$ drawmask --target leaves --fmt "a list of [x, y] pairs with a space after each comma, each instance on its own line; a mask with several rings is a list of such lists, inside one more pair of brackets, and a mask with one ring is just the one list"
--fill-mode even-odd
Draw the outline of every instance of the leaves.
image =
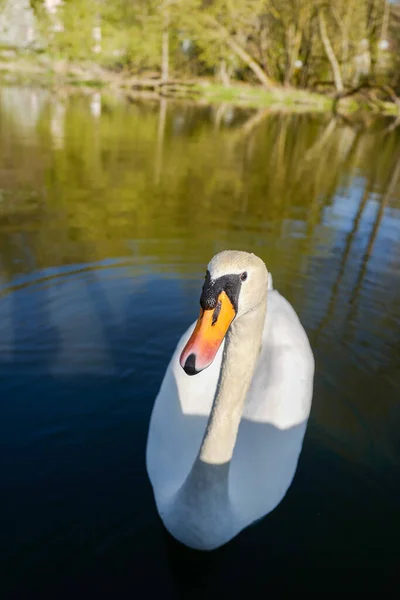
[[[31, 0], [49, 53], [69, 59], [84, 59], [95, 60], [109, 67], [123, 65], [137, 72], [143, 69], [161, 70], [162, 56], [162, 35], [168, 22], [170, 72], [177, 74], [190, 72], [197, 75], [221, 73], [225, 85], [231, 79], [257, 81], [270, 86], [275, 83], [305, 87], [313, 87], [321, 82], [333, 88], [332, 69], [334, 64], [336, 85], [340, 77], [345, 88], [351, 86], [361, 78], [378, 79], [383, 82], [399, 85], [398, 52], [400, 41], [400, 19], [396, 5], [383, 0], [261, 0], [118, 0], [112, 2], [87, 0], [67, 0], [58, 8], [57, 17], [62, 24], [58, 29], [54, 25], [54, 15], [47, 14], [42, 0]], [[93, 28], [97, 26], [101, 27], [101, 44], [94, 50]], [[383, 31], [389, 38], [389, 48], [378, 44]], [[323, 8], [323, 18], [318, 18]]]

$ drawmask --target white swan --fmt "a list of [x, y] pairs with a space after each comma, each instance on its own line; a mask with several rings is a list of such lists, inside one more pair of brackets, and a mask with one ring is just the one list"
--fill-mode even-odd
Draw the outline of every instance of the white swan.
[[313, 390], [314, 360], [307, 336], [293, 308], [272, 286], [272, 280], [262, 260], [253, 254], [236, 251], [225, 251], [216, 255], [209, 264], [200, 302], [200, 318], [181, 338], [167, 370], [153, 409], [148, 436], [146, 459], [148, 473], [161, 519], [171, 534], [186, 546], [201, 550], [212, 550], [228, 542], [244, 528], [273, 510], [283, 498], [291, 483], [295, 473], [310, 410]]

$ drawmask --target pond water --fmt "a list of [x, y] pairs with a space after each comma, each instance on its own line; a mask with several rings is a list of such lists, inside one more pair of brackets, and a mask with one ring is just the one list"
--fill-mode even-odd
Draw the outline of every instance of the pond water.
[[[365, 129], [321, 115], [264, 113], [222, 105], [209, 107], [177, 102], [129, 101], [103, 95], [53, 95], [41, 89], [0, 89], [0, 461], [1, 565], [8, 597], [61, 597], [83, 589], [114, 594], [142, 589], [157, 597], [209, 598], [233, 593], [250, 582], [261, 586], [276, 576], [332, 568], [370, 569], [390, 575], [399, 558], [400, 515], [400, 128], [389, 132], [390, 121], [380, 120]], [[265, 260], [277, 288], [293, 304], [309, 336], [316, 360], [313, 406], [297, 473], [286, 497], [273, 513], [220, 550], [205, 555], [180, 546], [165, 532], [157, 514], [145, 468], [145, 446], [152, 405], [176, 342], [198, 313], [199, 295], [207, 262], [217, 252], [225, 248], [251, 250]]]

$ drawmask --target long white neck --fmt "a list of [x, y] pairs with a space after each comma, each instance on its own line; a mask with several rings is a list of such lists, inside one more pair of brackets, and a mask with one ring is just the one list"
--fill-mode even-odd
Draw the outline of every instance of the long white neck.
[[207, 492], [227, 491], [229, 464], [232, 457], [245, 401], [259, 354], [266, 310], [266, 299], [255, 308], [234, 321], [227, 336], [224, 351], [219, 379], [213, 404], [203, 440], [197, 457], [184, 485], [185, 493], [190, 495], [194, 491], [197, 495], [201, 489], [207, 496]]

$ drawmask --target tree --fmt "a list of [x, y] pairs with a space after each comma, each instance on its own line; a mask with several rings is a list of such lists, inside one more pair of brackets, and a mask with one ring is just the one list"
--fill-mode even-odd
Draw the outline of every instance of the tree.
[[[193, 75], [217, 75], [226, 86], [233, 79], [261, 84], [265, 89], [272, 89], [278, 85], [312, 87], [322, 83], [339, 91], [358, 84], [364, 79], [368, 81], [380, 78], [380, 83], [399, 82], [399, 58], [400, 20], [398, 7], [387, 0], [253, 0], [115, 0], [62, 0], [31, 0], [45, 45], [51, 54], [66, 59], [95, 61], [112, 68], [124, 68], [134, 73], [156, 71], [164, 81], [182, 73], [184, 64]], [[57, 4], [57, 17], [62, 26], [55, 26], [53, 13], [49, 11], [49, 2]], [[99, 27], [101, 31], [101, 48], [93, 37]], [[4, 3], [11, 6], [9, 0], [0, 0]]]
[[333, 48], [328, 35], [325, 17], [324, 13], [324, 9], [321, 7], [318, 12], [319, 27], [320, 31], [321, 39], [325, 52], [331, 66], [336, 89], [339, 93], [343, 91], [343, 83], [339, 64], [334, 52]]

